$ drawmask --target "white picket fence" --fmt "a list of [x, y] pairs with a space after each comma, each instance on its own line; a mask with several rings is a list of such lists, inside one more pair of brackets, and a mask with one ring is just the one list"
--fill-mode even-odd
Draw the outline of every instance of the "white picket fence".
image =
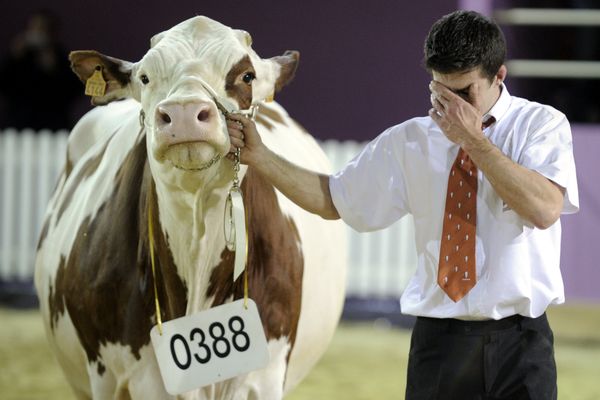
[[[35, 252], [44, 212], [57, 178], [64, 165], [67, 132], [54, 133], [47, 131], [35, 132], [28, 130], [18, 132], [10, 129], [0, 132], [0, 280], [27, 280], [32, 278]], [[371, 297], [399, 297], [416, 265], [416, 254], [414, 246], [414, 234], [410, 217], [405, 217], [389, 228], [375, 233], [360, 234], [348, 227], [347, 233], [349, 238], [349, 265], [347, 291], [348, 296]], [[325, 141], [321, 145], [330, 158], [335, 170], [339, 169], [363, 148], [364, 143]]]

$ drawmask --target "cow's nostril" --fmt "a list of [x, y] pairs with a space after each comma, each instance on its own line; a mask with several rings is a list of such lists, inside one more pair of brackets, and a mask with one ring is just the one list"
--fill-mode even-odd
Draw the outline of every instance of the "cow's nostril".
[[203, 110], [201, 111], [200, 111], [197, 117], [198, 120], [202, 122], [203, 122], [209, 119], [210, 113], [208, 110]]
[[171, 123], [171, 119], [169, 115], [167, 113], [163, 112], [160, 113], [160, 118], [161, 118], [163, 122], [167, 123]]

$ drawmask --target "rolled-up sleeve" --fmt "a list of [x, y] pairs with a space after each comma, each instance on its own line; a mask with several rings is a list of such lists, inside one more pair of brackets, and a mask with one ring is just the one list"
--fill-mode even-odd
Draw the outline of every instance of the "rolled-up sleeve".
[[394, 127], [384, 132], [371, 142], [353, 159], [340, 171], [330, 178], [329, 185], [334, 205], [343, 220], [354, 229], [361, 232], [371, 231], [384, 228], [392, 224], [407, 213], [406, 184], [402, 169], [402, 152], [398, 150], [401, 145], [398, 141], [398, 133]]
[[564, 201], [562, 213], [566, 214], [578, 212], [579, 208], [578, 188], [577, 183], [571, 130], [567, 118], [560, 112], [554, 110], [546, 115], [545, 122], [540, 127], [532, 131], [522, 152], [519, 163], [524, 166], [539, 173], [565, 189]]

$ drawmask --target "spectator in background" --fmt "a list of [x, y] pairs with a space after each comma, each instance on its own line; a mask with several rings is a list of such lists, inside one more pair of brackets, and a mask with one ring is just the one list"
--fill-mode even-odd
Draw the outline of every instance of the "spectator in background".
[[14, 38], [10, 44], [9, 51], [0, 64], [0, 92], [6, 107], [6, 114], [2, 125], [19, 129], [30, 128], [37, 130], [45, 128], [53, 130], [70, 129], [73, 125], [70, 118], [70, 106], [77, 96], [81, 96], [81, 85], [70, 69], [67, 53], [58, 41], [59, 19], [53, 14], [45, 9], [32, 14], [28, 19], [25, 30]]

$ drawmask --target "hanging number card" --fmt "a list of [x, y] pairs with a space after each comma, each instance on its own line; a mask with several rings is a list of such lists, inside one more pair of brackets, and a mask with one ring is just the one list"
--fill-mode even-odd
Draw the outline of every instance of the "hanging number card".
[[175, 395], [264, 367], [269, 363], [269, 355], [266, 340], [256, 305], [251, 299], [247, 299], [247, 309], [243, 299], [213, 308], [203, 312], [162, 323], [162, 335], [158, 332], [158, 327], [154, 326], [151, 331], [151, 338], [165, 387], [170, 394]]

